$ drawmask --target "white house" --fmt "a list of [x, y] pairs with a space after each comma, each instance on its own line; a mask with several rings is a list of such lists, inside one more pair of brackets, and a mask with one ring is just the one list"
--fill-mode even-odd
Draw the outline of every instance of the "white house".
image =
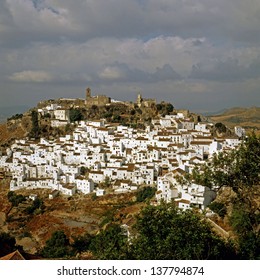
[[94, 184], [93, 180], [89, 179], [85, 179], [83, 176], [79, 176], [77, 177], [76, 177], [75, 181], [76, 185], [76, 189], [81, 192], [85, 194], [87, 194], [93, 192], [94, 188]]
[[170, 180], [165, 177], [158, 177], [157, 180], [157, 186], [156, 199], [158, 203], [162, 200], [168, 203], [172, 201], [172, 199], [178, 197], [178, 193], [177, 188], [174, 188], [170, 181]]
[[96, 183], [100, 183], [104, 181], [105, 177], [103, 171], [90, 171], [89, 174], [89, 179], [93, 180]]
[[76, 185], [70, 184], [63, 184], [65, 185], [61, 185], [59, 188], [59, 191], [63, 194], [65, 195], [72, 196], [76, 193]]

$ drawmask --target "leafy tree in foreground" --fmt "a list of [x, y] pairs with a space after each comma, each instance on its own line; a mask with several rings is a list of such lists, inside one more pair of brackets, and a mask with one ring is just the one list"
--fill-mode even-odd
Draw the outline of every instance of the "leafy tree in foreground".
[[195, 168], [192, 175], [189, 179], [206, 186], [218, 186], [219, 188], [226, 187], [231, 188], [235, 195], [232, 201], [232, 209], [229, 215], [231, 225], [237, 236], [237, 242], [239, 247], [241, 258], [246, 259], [260, 259], [260, 229], [259, 231], [260, 217], [259, 199], [260, 191], [260, 137], [258, 137], [254, 134], [252, 134], [242, 143], [238, 149], [225, 153], [220, 153], [214, 156], [211, 162], [200, 167]]
[[218, 214], [221, 218], [225, 218], [223, 217], [227, 214], [227, 210], [225, 204], [220, 202], [213, 201], [208, 207], [213, 211]]
[[91, 243], [93, 236], [88, 233], [87, 233], [83, 236], [79, 236], [74, 238], [74, 242], [73, 242], [72, 246], [75, 252], [76, 253], [80, 253], [89, 250], [89, 247]]
[[260, 182], [260, 138], [253, 134], [247, 138], [245, 142], [238, 148], [225, 153], [224, 152], [214, 155], [213, 159], [209, 163], [194, 169], [191, 179], [197, 182], [210, 187], [217, 186], [220, 188], [225, 186], [230, 188], [241, 198], [246, 199], [249, 194], [252, 194], [254, 187], [259, 188]]
[[105, 230], [101, 230], [100, 233], [93, 238], [89, 247], [93, 254], [99, 259], [127, 259], [127, 251], [128, 243], [127, 238], [119, 224], [109, 224]]
[[71, 255], [71, 250], [69, 240], [65, 234], [64, 231], [60, 230], [61, 231], [56, 231], [52, 234], [51, 238], [46, 241], [46, 244], [42, 251], [42, 256], [48, 258], [65, 258]]
[[172, 205], [166, 204], [168, 205], [152, 206], [146, 207], [141, 213], [136, 223], [137, 237], [132, 242], [130, 249], [130, 257], [134, 259], [156, 259], [161, 260], [174, 259], [178, 260], [191, 259], [234, 259], [236, 255], [233, 247], [230, 242], [226, 242], [212, 232], [208, 223], [199, 216], [190, 211], [180, 211]]

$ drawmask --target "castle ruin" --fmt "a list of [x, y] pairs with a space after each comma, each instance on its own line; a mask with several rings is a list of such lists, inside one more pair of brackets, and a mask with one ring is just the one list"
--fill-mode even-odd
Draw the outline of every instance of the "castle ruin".
[[137, 104], [139, 108], [143, 108], [143, 107], [147, 108], [151, 108], [151, 107], [156, 105], [156, 99], [143, 99], [141, 94], [139, 93], [137, 97], [136, 104]]
[[103, 95], [91, 96], [91, 90], [92, 89], [88, 88], [86, 90], [86, 98], [85, 103], [87, 107], [94, 106], [92, 105], [100, 106], [104, 106], [111, 103], [111, 98], [106, 96], [107, 95]]

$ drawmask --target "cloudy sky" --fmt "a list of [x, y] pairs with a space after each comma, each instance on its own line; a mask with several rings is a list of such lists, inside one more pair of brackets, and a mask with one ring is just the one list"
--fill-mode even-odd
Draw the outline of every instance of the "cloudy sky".
[[260, 106], [260, 0], [83, 0], [0, 0], [0, 107], [21, 105], [34, 106], [41, 100], [53, 98], [68, 97], [84, 98], [86, 87], [91, 87], [93, 94], [105, 94], [115, 99], [124, 100], [135, 100], [138, 92], [142, 93], [145, 98], [156, 98], [158, 102], [164, 100], [173, 103], [176, 108], [184, 108], [199, 112], [219, 110], [225, 108], [239, 106]]

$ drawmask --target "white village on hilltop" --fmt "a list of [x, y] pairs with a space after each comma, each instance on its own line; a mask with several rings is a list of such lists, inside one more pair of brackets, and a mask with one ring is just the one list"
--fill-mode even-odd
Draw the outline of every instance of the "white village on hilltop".
[[[98, 187], [100, 183], [110, 182], [114, 193], [132, 192], [143, 186], [157, 186], [155, 204], [164, 201], [169, 202], [174, 199], [178, 207], [185, 210], [193, 206], [203, 210], [216, 196], [215, 191], [205, 186], [195, 184], [185, 185], [179, 184], [177, 178], [192, 171], [195, 165], [203, 163], [215, 154], [221, 151], [237, 148], [240, 143], [238, 136], [226, 138], [213, 138], [209, 128], [214, 125], [210, 123], [200, 123], [196, 124], [191, 120], [186, 118], [182, 112], [174, 115], [168, 115], [152, 120], [152, 126], [147, 126], [145, 130], [136, 129], [125, 126], [107, 122], [103, 119], [94, 121], [79, 121], [72, 133], [54, 140], [49, 140], [42, 138], [38, 142], [26, 139], [17, 139], [7, 150], [5, 155], [0, 156], [0, 167], [11, 174], [10, 190], [45, 188], [50, 190], [50, 199], [59, 193], [72, 197], [76, 192], [85, 194], [94, 193], [98, 196], [104, 195], [106, 190]], [[57, 127], [69, 123], [68, 111], [53, 103], [42, 109], [38, 109], [39, 115], [43, 112], [52, 113], [53, 117], [52, 125]], [[81, 173], [82, 167], [88, 170], [87, 175]]]

